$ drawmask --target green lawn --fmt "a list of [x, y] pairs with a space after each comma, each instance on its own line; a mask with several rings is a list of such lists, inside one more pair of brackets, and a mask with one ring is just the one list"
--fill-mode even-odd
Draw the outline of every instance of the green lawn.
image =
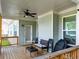
[[[11, 43], [7, 40], [2, 40], [2, 46], [9, 46], [10, 44]], [[1, 42], [0, 41], [0, 43], [1, 43]]]

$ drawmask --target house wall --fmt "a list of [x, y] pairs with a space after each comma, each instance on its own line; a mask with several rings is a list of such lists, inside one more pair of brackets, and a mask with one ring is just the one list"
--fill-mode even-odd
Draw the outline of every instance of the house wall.
[[36, 38], [38, 38], [38, 19], [36, 22]]
[[55, 13], [53, 13], [53, 36], [54, 42], [55, 44], [58, 40], [58, 38], [59, 30], [58, 32], [59, 26], [58, 28], [59, 22], [59, 15]]
[[38, 35], [39, 41], [41, 39], [48, 40], [49, 38], [53, 38], [53, 12], [51, 12], [53, 11], [49, 12], [40, 16], [38, 19]]
[[38, 35], [39, 41], [41, 39], [48, 40], [49, 38], [54, 39], [54, 44], [58, 41], [58, 37], [59, 31], [58, 33], [59, 29], [58, 31], [59, 27], [58, 28], [59, 23], [59, 15], [55, 13], [51, 12], [49, 12], [45, 14], [40, 17], [39, 16], [38, 23]]
[[19, 37], [19, 42], [21, 45], [24, 44], [23, 36], [24, 38], [23, 33], [24, 35], [23, 31], [24, 33], [22, 25], [25, 25], [23, 26], [28, 25], [32, 25], [32, 39], [33, 41], [36, 37], [36, 21], [30, 21], [20, 20], [19, 23], [19, 35], [20, 39]]

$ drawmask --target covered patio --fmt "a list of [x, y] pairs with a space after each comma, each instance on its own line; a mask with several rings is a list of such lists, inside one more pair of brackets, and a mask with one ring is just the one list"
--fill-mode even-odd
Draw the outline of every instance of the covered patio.
[[[79, 59], [79, 27], [79, 1], [77, 0], [59, 0], [61, 1], [55, 0], [23, 0], [0, 0], [0, 9], [1, 7], [0, 14], [1, 12], [0, 19], [0, 59]], [[2, 23], [3, 19], [8, 19], [5, 21], [8, 21], [10, 18], [11, 23], [7, 22], [8, 23], [8, 24], [7, 28], [6, 26], [2, 29]], [[5, 31], [9, 35], [5, 35], [1, 32], [5, 30], [7, 30]], [[14, 20], [16, 20], [19, 22], [14, 25], [13, 25]], [[34, 57], [31, 57], [31, 53], [33, 53]], [[18, 24], [18, 26], [15, 25]], [[44, 47], [44, 51], [43, 49]]]

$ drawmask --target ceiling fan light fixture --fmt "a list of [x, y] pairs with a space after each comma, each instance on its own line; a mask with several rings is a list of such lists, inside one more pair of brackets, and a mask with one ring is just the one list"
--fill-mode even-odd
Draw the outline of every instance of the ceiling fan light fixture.
[[29, 17], [25, 15], [24, 17], [26, 18]]

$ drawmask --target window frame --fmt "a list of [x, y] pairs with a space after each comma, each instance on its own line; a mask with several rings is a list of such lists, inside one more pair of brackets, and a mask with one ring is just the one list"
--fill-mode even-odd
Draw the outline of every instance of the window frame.
[[[67, 30], [64, 30], [64, 25], [63, 24], [64, 18], [72, 16], [76, 16], [78, 14], [70, 14], [72, 15], [68, 15], [62, 16], [62, 37], [64, 40], [64, 31], [69, 31]], [[76, 31], [76, 29], [74, 30], [69, 30], [70, 31]], [[75, 18], [75, 20], [76, 20], [76, 19]], [[76, 35], [75, 34], [75, 36], [76, 36]]]

